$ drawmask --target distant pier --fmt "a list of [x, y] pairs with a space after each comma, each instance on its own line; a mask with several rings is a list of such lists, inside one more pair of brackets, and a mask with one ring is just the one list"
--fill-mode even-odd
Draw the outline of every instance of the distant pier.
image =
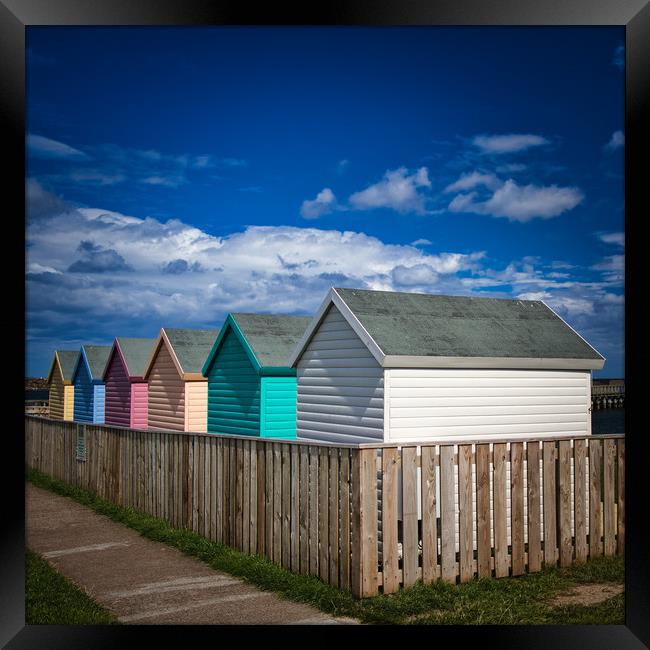
[[593, 410], [617, 408], [623, 408], [625, 401], [625, 383], [623, 379], [600, 380], [596, 379], [592, 381], [592, 394], [591, 401]]

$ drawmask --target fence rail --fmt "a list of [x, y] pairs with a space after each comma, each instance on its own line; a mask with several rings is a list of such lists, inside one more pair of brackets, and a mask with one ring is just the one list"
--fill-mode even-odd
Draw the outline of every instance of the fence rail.
[[185, 433], [144, 431], [26, 416], [26, 464], [52, 476], [90, 491], [118, 505], [136, 508], [249, 554], [260, 554], [292, 571], [319, 576], [324, 581], [361, 597], [393, 592], [418, 580], [467, 581], [473, 577], [514, 575], [541, 570], [542, 564], [563, 566], [599, 555], [624, 552], [624, 436], [463, 443], [338, 446], [304, 442]]

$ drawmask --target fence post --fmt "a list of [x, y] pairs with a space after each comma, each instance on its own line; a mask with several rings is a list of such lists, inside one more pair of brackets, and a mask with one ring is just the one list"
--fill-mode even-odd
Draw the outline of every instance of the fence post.
[[378, 564], [377, 532], [376, 449], [356, 449], [351, 452], [352, 458], [352, 544], [351, 585], [353, 595], [360, 598], [376, 595], [378, 588], [377, 572]]

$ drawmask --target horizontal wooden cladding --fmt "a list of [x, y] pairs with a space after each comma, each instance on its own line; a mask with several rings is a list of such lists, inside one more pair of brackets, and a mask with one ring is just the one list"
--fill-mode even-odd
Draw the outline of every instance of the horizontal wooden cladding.
[[383, 390], [384, 378], [382, 369], [351, 327], [334, 306], [332, 306], [300, 358], [297, 368], [297, 436], [303, 438], [333, 441], [372, 439], [383, 438]]
[[49, 413], [52, 418], [60, 419], [64, 419], [64, 387], [60, 372], [56, 367], [52, 375], [52, 379], [49, 385]]
[[530, 435], [543, 432], [551, 436], [570, 432], [576, 435], [589, 434], [590, 380], [588, 371], [549, 371], [458, 369], [391, 369], [386, 371], [387, 392], [390, 396], [388, 407], [389, 439], [394, 440], [420, 438], [431, 439], [441, 436], [518, 435]]
[[149, 375], [148, 384], [148, 428], [161, 430], [170, 429], [181, 431], [185, 430], [186, 419], [185, 408], [185, 383], [178, 373], [167, 347], [163, 344], [159, 349]]

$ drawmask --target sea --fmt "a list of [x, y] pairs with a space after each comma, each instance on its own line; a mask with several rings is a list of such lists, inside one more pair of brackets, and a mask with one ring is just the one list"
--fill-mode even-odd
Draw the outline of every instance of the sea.
[[625, 408], [617, 408], [615, 409], [592, 410], [592, 434], [625, 434]]

